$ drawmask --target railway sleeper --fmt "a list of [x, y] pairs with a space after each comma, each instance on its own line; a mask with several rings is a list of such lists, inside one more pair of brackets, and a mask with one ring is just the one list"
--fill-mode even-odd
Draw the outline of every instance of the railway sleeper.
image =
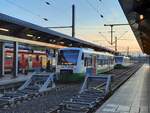
[[61, 107], [57, 106], [53, 106], [55, 107], [50, 108], [48, 112], [45, 113], [57, 113], [61, 110], [58, 109]]
[[68, 104], [64, 106], [63, 106], [60, 111], [67, 110], [74, 111], [78, 112], [81, 111], [84, 112], [82, 111], [86, 112], [84, 111], [89, 111], [89, 109], [90, 109], [94, 106], [91, 106], [91, 107], [87, 105], [75, 104]]
[[1, 107], [6, 106], [4, 105], [14, 106], [16, 104], [21, 103], [22, 99], [23, 98], [15, 97], [11, 98], [7, 97], [2, 97], [4, 98], [0, 98], [0, 103], [2, 103], [0, 106]]
[[7, 105], [7, 106], [11, 103], [9, 101], [3, 100], [0, 99], [0, 108], [2, 108]]
[[89, 89], [84, 91], [84, 92], [95, 93], [99, 94], [100, 93], [104, 93], [105, 88], [104, 87], [98, 88], [92, 87], [94, 88], [89, 88]]
[[20, 94], [16, 93], [5, 93], [3, 97], [9, 97], [14, 99], [15, 100], [24, 100], [22, 99], [27, 98], [27, 95]]
[[28, 97], [32, 97], [36, 95], [39, 95], [39, 92], [34, 90], [20, 90], [19, 93], [21, 93], [25, 95], [28, 95]]
[[63, 110], [57, 113], [87, 113], [88, 111], [89, 110], [85, 111], [76, 111], [70, 110], [66, 109], [68, 110]]
[[103, 99], [105, 98], [103, 97], [99, 97], [87, 96], [81, 95], [83, 96], [78, 96], [77, 98], [85, 99], [89, 100], [87, 99], [91, 100], [94, 100], [98, 102]]
[[80, 93], [80, 95], [84, 95], [95, 96], [103, 96], [104, 94], [105, 93], [100, 93], [88, 92], [82, 92], [84, 93]]
[[10, 93], [4, 93], [4, 97], [5, 96], [18, 97], [19, 96], [24, 98], [28, 96], [18, 92], [12, 92]]
[[104, 96], [94, 96], [82, 95], [78, 95], [71, 98], [85, 99], [92, 100], [96, 100], [94, 101], [99, 100], [100, 100], [104, 98]]
[[103, 96], [105, 94], [101, 93], [97, 94], [92, 93], [82, 92], [83, 93], [78, 93], [78, 95], [83, 95], [96, 96]]
[[96, 95], [84, 94], [79, 94], [78, 97], [82, 97], [93, 98], [101, 98], [105, 96], [101, 95]]
[[82, 102], [87, 103], [91, 103], [95, 104], [96, 102], [96, 101], [85, 99], [70, 99], [71, 102]]
[[[33, 97], [33, 94], [34, 93], [30, 93], [29, 95], [29, 91], [27, 95], [27, 93], [18, 92], [20, 93], [6, 93], [1, 97], [0, 98], [0, 107], [2, 107], [6, 105], [13, 105], [17, 103], [18, 102], [20, 102], [24, 100], [24, 99], [28, 99], [29, 97]], [[36, 94], [37, 93], [34, 94], [35, 96]]]
[[92, 109], [87, 106], [86, 107], [82, 105], [83, 106], [79, 105], [81, 106], [78, 105], [78, 106], [73, 105], [75, 106], [71, 105], [72, 106], [68, 105], [67, 105], [66, 109], [63, 110], [67, 110], [79, 112], [82, 111], [82, 112], [89, 111], [89, 109]]
[[82, 107], [91, 108], [95, 106], [95, 103], [91, 102], [92, 103], [84, 102], [76, 102], [66, 101], [65, 100], [64, 105], [72, 107], [76, 107], [79, 106], [77, 107], [81, 109]]
[[99, 98], [91, 98], [79, 97], [74, 97], [70, 99], [77, 100], [85, 100], [98, 102], [103, 99]]

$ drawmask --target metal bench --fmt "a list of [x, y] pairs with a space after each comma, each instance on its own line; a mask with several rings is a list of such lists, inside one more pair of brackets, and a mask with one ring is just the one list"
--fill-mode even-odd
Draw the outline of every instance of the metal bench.
[[50, 90], [55, 87], [55, 82], [54, 84], [53, 77], [54, 73], [51, 74], [47, 73], [43, 74], [45, 73], [40, 73], [42, 74], [33, 74], [30, 79], [25, 82], [18, 90], [14, 92], [4, 93], [2, 97], [0, 97], [0, 107], [8, 104], [13, 104], [19, 101], [21, 101], [25, 99], [31, 98], [38, 95], [43, 92]]
[[107, 76], [90, 76], [86, 77], [84, 82], [82, 86], [80, 91], [79, 91], [78, 95], [72, 97], [69, 101], [64, 101], [60, 106], [60, 110], [61, 108], [62, 113], [75, 113], [77, 111], [81, 112], [81, 111], [86, 113], [87, 112], [91, 109], [93, 109], [98, 103], [104, 99], [107, 94], [111, 91], [111, 76], [109, 75]]

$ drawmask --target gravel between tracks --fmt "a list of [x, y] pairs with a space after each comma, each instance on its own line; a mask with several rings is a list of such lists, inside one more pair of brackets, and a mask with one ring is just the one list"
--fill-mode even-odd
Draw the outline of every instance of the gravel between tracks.
[[51, 90], [53, 91], [50, 91], [48, 95], [46, 95], [27, 101], [25, 101], [13, 107], [5, 109], [1, 109], [0, 112], [1, 113], [45, 113], [49, 111], [51, 109], [49, 108], [54, 108], [62, 102], [67, 99], [71, 98], [72, 96], [77, 94], [81, 85], [79, 84], [70, 84], [66, 85], [60, 85], [56, 87], [58, 88]]

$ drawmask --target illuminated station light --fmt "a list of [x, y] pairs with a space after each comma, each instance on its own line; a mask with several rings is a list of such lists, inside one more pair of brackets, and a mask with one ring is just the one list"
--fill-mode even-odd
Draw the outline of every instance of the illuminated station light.
[[69, 44], [70, 48], [72, 45], [73, 44]]
[[27, 34], [28, 37], [33, 37], [33, 35], [31, 34]]
[[4, 28], [0, 28], [1, 31], [9, 32], [9, 29]]
[[60, 42], [60, 44], [64, 44], [64, 42]]
[[55, 43], [56, 41], [57, 40], [49, 39], [49, 42]]
[[52, 39], [50, 39], [49, 42], [52, 42]]
[[140, 20], [143, 20], [144, 19], [144, 15], [141, 14], [140, 16]]

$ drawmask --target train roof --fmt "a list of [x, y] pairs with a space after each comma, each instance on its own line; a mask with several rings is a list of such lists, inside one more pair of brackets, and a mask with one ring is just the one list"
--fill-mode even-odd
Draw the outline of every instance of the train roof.
[[129, 59], [129, 57], [121, 55], [117, 56], [115, 56], [116, 58], [120, 57], [124, 58]]
[[[18, 47], [20, 49], [27, 50], [31, 50], [32, 48], [28, 46], [22, 45], [19, 44]], [[11, 43], [7, 43], [6, 41], [5, 46], [5, 48], [13, 48], [13, 44]]]
[[[40, 54], [46, 54], [46, 52], [44, 51], [40, 51], [36, 50], [32, 51], [23, 49], [20, 49], [19, 52], [27, 53]], [[5, 51], [8, 52], [13, 52], [13, 49], [11, 48], [5, 48]]]
[[114, 55], [107, 52], [96, 51], [90, 48], [77, 48], [73, 47], [70, 47], [66, 48], [62, 48], [58, 50], [79, 50], [85, 53], [97, 54], [101, 55], [114, 56]]

